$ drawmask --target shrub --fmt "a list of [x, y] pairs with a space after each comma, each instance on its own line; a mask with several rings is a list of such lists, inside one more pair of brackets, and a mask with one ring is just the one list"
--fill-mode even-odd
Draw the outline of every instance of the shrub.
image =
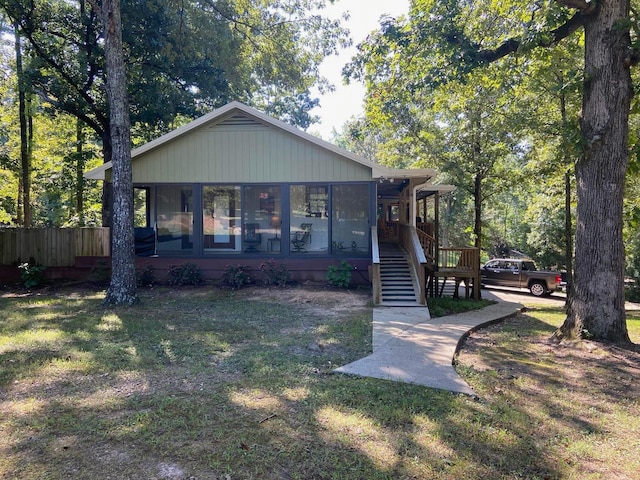
[[171, 266], [168, 273], [169, 276], [168, 285], [177, 285], [181, 286], [186, 285], [199, 285], [202, 281], [202, 273], [200, 269], [197, 265], [190, 263]]
[[146, 265], [143, 269], [139, 269], [136, 273], [137, 282], [138, 286], [150, 286], [155, 284], [155, 276], [153, 268], [151, 265]]
[[24, 262], [17, 267], [21, 270], [21, 281], [26, 288], [31, 288], [37, 286], [41, 284], [44, 278], [43, 272], [47, 268], [40, 265]]
[[270, 260], [261, 264], [260, 269], [265, 275], [263, 280], [264, 284], [270, 286], [283, 287], [290, 283], [291, 275], [285, 264], [276, 262], [274, 259], [270, 259]]
[[110, 282], [111, 274], [110, 267], [107, 261], [101, 260], [95, 263], [91, 270], [90, 279], [95, 282], [101, 284], [106, 284]]
[[339, 287], [344, 288], [348, 288], [350, 284], [352, 272], [352, 266], [343, 259], [338, 266], [334, 265], [328, 266], [327, 276], [327, 280], [330, 285]]
[[252, 268], [247, 265], [236, 264], [238, 265], [227, 265], [222, 277], [222, 284], [233, 289], [240, 289], [249, 284], [252, 283], [251, 272]]

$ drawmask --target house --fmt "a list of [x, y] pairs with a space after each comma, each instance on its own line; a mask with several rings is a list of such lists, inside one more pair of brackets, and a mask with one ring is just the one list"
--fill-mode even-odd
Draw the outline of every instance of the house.
[[[208, 279], [220, 278], [228, 264], [244, 264], [257, 269], [262, 262], [272, 259], [285, 264], [296, 281], [325, 281], [328, 267], [346, 260], [354, 269], [353, 281], [376, 283], [381, 243], [416, 243], [423, 254], [415, 251], [413, 260], [424, 265], [435, 260], [438, 196], [453, 190], [453, 186], [432, 184], [437, 172], [431, 169], [391, 169], [344, 150], [238, 102], [233, 102], [132, 151], [132, 167], [136, 204], [135, 219], [140, 238], [138, 263], [162, 270], [178, 263], [196, 263]], [[107, 163], [86, 173], [86, 178], [110, 181], [111, 165]], [[414, 280], [424, 292], [424, 275], [414, 267]], [[430, 238], [419, 240], [416, 229]]]

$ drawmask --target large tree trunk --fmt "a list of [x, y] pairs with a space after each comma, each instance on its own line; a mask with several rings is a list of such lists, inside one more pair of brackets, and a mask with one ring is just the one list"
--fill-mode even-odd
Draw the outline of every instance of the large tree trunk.
[[98, 11], [104, 26], [107, 81], [107, 91], [109, 103], [112, 156], [113, 190], [113, 221], [111, 226], [112, 242], [112, 271], [111, 282], [105, 300], [106, 304], [131, 304], [137, 301], [136, 287], [133, 214], [133, 191], [131, 161], [130, 128], [129, 106], [127, 96], [127, 86], [123, 50], [119, 0], [104, 0], [99, 8], [95, 2], [91, 2]]
[[594, 11], [585, 16], [585, 70], [583, 112], [581, 127], [584, 149], [583, 155], [576, 164], [577, 193], [578, 197], [577, 212], [574, 290], [570, 292], [568, 316], [558, 332], [559, 337], [589, 336], [597, 339], [628, 343], [624, 303], [624, 250], [622, 234], [622, 210], [625, 176], [628, 164], [628, 116], [632, 92], [629, 68], [630, 40], [628, 28], [629, 0], [611, 0], [597, 3]]

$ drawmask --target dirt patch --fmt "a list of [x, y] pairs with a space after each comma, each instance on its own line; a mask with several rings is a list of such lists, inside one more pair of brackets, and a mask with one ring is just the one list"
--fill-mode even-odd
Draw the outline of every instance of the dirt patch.
[[281, 288], [263, 288], [257, 287], [240, 290], [241, 294], [249, 300], [256, 300], [275, 301], [282, 304], [303, 305], [315, 313], [332, 316], [338, 316], [346, 312], [353, 312], [366, 309], [371, 307], [371, 292], [367, 289], [340, 289], [317, 285], [300, 285], [295, 287]]

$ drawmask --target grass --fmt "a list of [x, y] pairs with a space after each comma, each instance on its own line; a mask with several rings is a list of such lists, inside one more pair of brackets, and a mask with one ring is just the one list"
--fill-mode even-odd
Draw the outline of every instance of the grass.
[[474, 310], [485, 307], [495, 302], [483, 299], [476, 301], [459, 298], [443, 297], [435, 297], [433, 298], [428, 298], [427, 302], [430, 314], [433, 317], [440, 317]]
[[[101, 292], [70, 292], [0, 297], [0, 478], [23, 479], [101, 478], [106, 479], [467, 479], [637, 478], [640, 423], [639, 390], [628, 369], [638, 376], [637, 358], [622, 360], [614, 354], [564, 350], [559, 354], [543, 341], [561, 320], [561, 311], [536, 309], [470, 336], [458, 360], [458, 370], [479, 394], [479, 399], [412, 385], [332, 374], [335, 367], [365, 356], [371, 349], [371, 308], [366, 294], [345, 298], [346, 308], [333, 308], [336, 296], [328, 293], [325, 305], [299, 301], [292, 289], [273, 296], [256, 294], [255, 288], [236, 292], [199, 288], [141, 290], [142, 304], [129, 308], [104, 309]], [[640, 317], [630, 317], [629, 328], [636, 341], [640, 341]]]

